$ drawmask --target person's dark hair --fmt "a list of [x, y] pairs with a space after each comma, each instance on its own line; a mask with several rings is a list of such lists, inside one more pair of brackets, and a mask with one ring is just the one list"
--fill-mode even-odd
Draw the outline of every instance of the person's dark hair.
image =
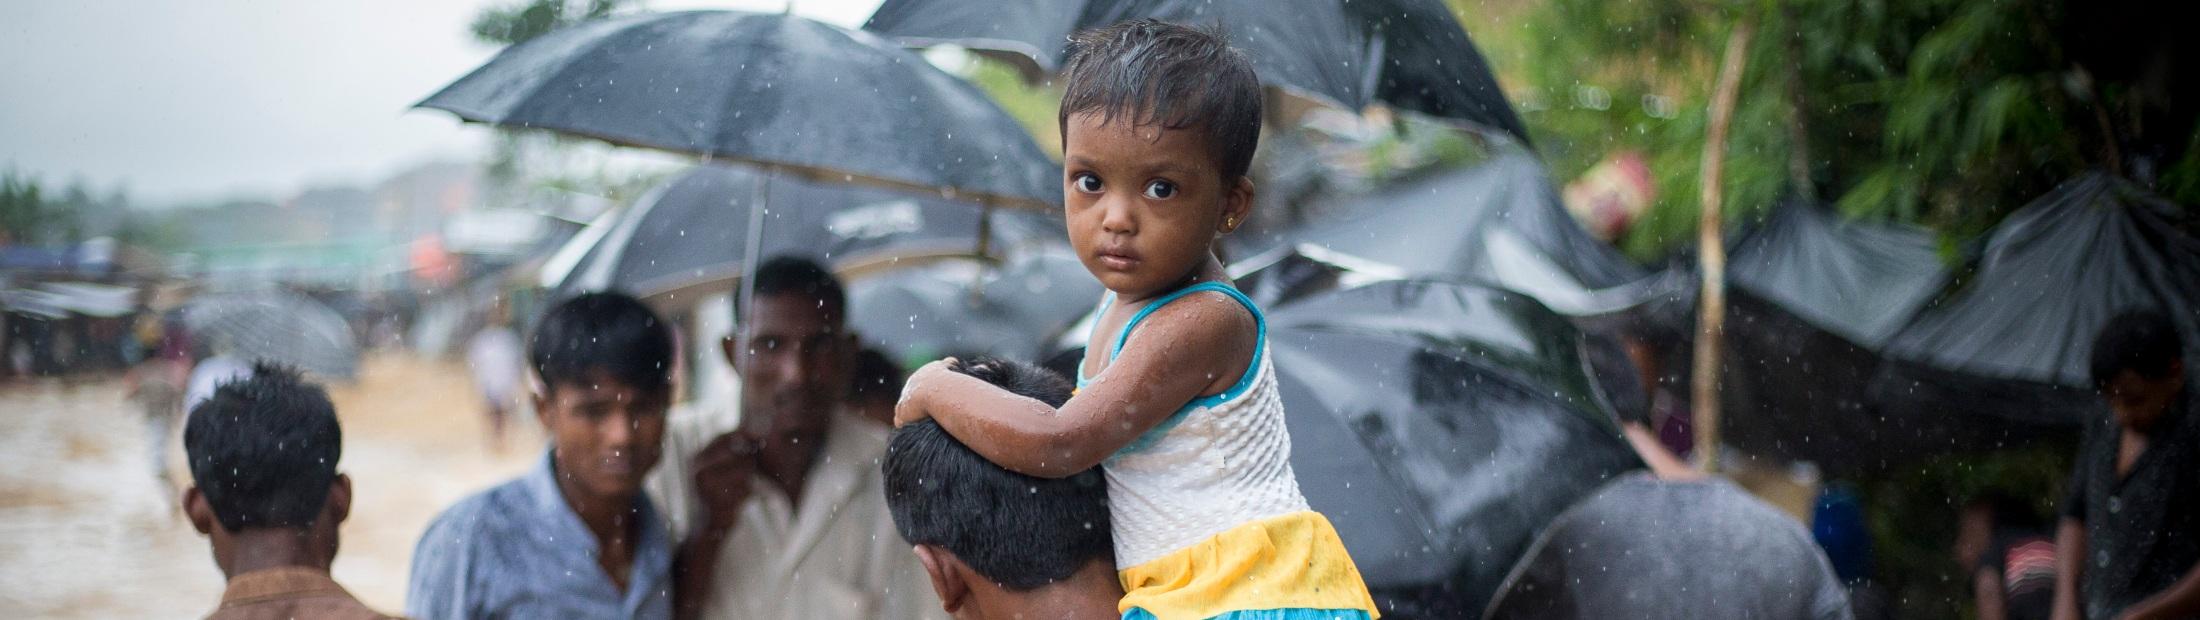
[[653, 389], [671, 386], [675, 353], [674, 337], [669, 326], [642, 302], [628, 295], [616, 293], [589, 293], [561, 302], [545, 313], [533, 330], [528, 343], [529, 362], [548, 390], [560, 385], [590, 385], [589, 373], [600, 371], [637, 389]]
[[191, 409], [182, 438], [194, 482], [224, 529], [232, 532], [261, 528], [306, 528], [320, 515], [336, 476], [341, 452], [341, 432], [334, 408], [322, 387], [303, 380], [295, 369], [259, 362], [249, 375], [220, 384], [212, 395]]
[[881, 401], [890, 402], [897, 400], [905, 379], [902, 369], [883, 353], [873, 348], [865, 348], [856, 355], [851, 378], [853, 382], [850, 399], [857, 402]]
[[[846, 317], [846, 295], [841, 283], [829, 270], [815, 260], [793, 255], [779, 255], [763, 261], [756, 270], [753, 294], [758, 299], [782, 295], [800, 295], [818, 302], [820, 311], [828, 309], [839, 316]], [[744, 312], [746, 308], [736, 307], [736, 313]], [[737, 314], [736, 322], [742, 318]]]
[[1990, 490], [1974, 495], [1964, 505], [1966, 509], [1983, 509], [1992, 517], [1995, 529], [2009, 529], [2032, 530], [2045, 528], [2047, 523], [2033, 503], [2006, 491]]
[[2146, 378], [2159, 379], [2167, 377], [2182, 355], [2182, 343], [2175, 326], [2167, 315], [2150, 309], [2120, 313], [2107, 322], [2096, 337], [2090, 356], [2090, 374], [2096, 388], [2105, 390], [2110, 382], [2124, 371], [2133, 371]]
[[[977, 572], [1011, 590], [1026, 591], [1068, 578], [1089, 562], [1113, 558], [1105, 480], [1097, 468], [1059, 479], [1038, 478], [1011, 472], [989, 462], [927, 418], [895, 430], [882, 466], [887, 501], [897, 530], [911, 544], [932, 544], [951, 552]], [[994, 359], [967, 360], [955, 370], [984, 380], [1011, 392], [1059, 407], [1068, 400], [1072, 387], [1064, 377], [1033, 365]]]
[[1246, 176], [1258, 144], [1262, 112], [1262, 95], [1255, 69], [1241, 53], [1231, 47], [1220, 29], [1187, 27], [1151, 19], [1137, 19], [1077, 33], [1070, 38], [1065, 66], [1067, 86], [1060, 107], [1058, 122], [1066, 140], [1067, 123], [1073, 114], [1099, 112], [1103, 123], [1123, 119], [1137, 126], [1157, 124], [1166, 129], [1196, 129], [1205, 134], [1211, 157], [1227, 182]]

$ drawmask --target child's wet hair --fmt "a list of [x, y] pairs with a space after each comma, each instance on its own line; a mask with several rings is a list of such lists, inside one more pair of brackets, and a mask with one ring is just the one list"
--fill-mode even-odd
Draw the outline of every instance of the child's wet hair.
[[1195, 129], [1204, 133], [1211, 157], [1227, 182], [1247, 175], [1258, 143], [1263, 101], [1258, 78], [1248, 59], [1231, 47], [1220, 29], [1187, 27], [1150, 19], [1138, 19], [1077, 33], [1070, 38], [1065, 72], [1067, 84], [1058, 119], [1066, 140], [1068, 120], [1074, 114], [1098, 112], [1103, 124], [1122, 118], [1134, 126], [1157, 125], [1167, 129]]

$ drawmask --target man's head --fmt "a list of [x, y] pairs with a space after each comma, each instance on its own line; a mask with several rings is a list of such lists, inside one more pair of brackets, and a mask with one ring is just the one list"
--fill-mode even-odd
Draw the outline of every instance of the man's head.
[[806, 438], [810, 445], [827, 430], [831, 414], [849, 394], [849, 370], [858, 347], [854, 336], [845, 326], [846, 297], [840, 282], [821, 265], [807, 259], [783, 256], [764, 261], [755, 272], [753, 305], [735, 317], [741, 336], [727, 338], [722, 345], [727, 360], [741, 375], [743, 416], [760, 416], [759, 423], [768, 424], [769, 440], [777, 438]]
[[213, 395], [192, 408], [184, 433], [184, 444], [194, 484], [184, 493], [183, 506], [196, 529], [212, 538], [216, 562], [228, 573], [239, 540], [275, 540], [311, 557], [310, 563], [324, 569], [337, 551], [337, 525], [348, 516], [351, 494], [349, 478], [337, 473], [342, 437], [334, 409], [322, 387], [303, 381], [295, 370], [262, 363], [251, 375], [219, 385]]
[[1958, 514], [1957, 533], [1952, 549], [1959, 566], [1967, 573], [1974, 572], [1981, 567], [1978, 563], [1982, 555], [1989, 550], [1997, 533], [2009, 529], [2032, 531], [2042, 531], [2048, 526], [2031, 503], [2013, 494], [1996, 490], [1990, 490], [1974, 496], [1963, 505], [1962, 511]]
[[529, 340], [529, 359], [541, 389], [532, 396], [539, 420], [551, 436], [554, 462], [563, 488], [599, 501], [623, 501], [639, 493], [646, 473], [659, 461], [665, 417], [671, 401], [675, 344], [670, 328], [640, 301], [620, 293], [589, 293], [552, 307], [539, 321]]
[[1067, 85], [1058, 118], [1064, 146], [1065, 213], [1071, 240], [1085, 266], [1109, 289], [1122, 295], [1140, 296], [1173, 286], [1209, 259], [1213, 239], [1241, 224], [1250, 210], [1253, 188], [1247, 174], [1258, 143], [1262, 102], [1259, 82], [1249, 62], [1218, 33], [1150, 20], [1134, 20], [1073, 35], [1065, 70]]
[[2169, 411], [2185, 387], [2182, 341], [2168, 316], [2155, 311], [2134, 311], [2121, 314], [2109, 320], [2096, 338], [2090, 361], [2091, 378], [2106, 400], [2120, 425], [2145, 433]]
[[[914, 545], [947, 609], [954, 613], [974, 587], [993, 587], [1024, 593], [1064, 580], [1095, 563], [1112, 564], [1112, 543], [1105, 483], [1097, 469], [1060, 479], [1037, 478], [1010, 472], [984, 459], [928, 419], [895, 430], [882, 466], [889, 508], [901, 536]], [[1035, 366], [998, 360], [968, 360], [955, 370], [985, 380], [1010, 392], [1059, 406], [1068, 400], [1072, 385], [1060, 376]]]

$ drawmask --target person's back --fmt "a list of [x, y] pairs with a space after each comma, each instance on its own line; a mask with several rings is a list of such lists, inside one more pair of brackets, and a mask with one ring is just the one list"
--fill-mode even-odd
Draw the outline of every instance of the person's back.
[[[899, 534], [915, 548], [946, 611], [960, 618], [1117, 618], [1116, 605], [1123, 592], [1114, 572], [1105, 480], [1097, 469], [1062, 478], [1048, 479], [1017, 474], [995, 466], [946, 433], [937, 423], [927, 420], [906, 425], [894, 431], [882, 469], [887, 502]], [[1066, 379], [1035, 366], [994, 360], [970, 360], [955, 369], [1017, 394], [1057, 405], [1068, 400], [1072, 387]]]
[[1497, 593], [1484, 617], [1495, 619], [1666, 618], [1844, 619], [1852, 617], [1846, 593], [1821, 550], [1800, 523], [1721, 479], [1663, 480], [1639, 473], [1620, 478], [1560, 516], [1527, 552]]
[[253, 368], [250, 377], [221, 384], [194, 410], [184, 434], [194, 485], [184, 492], [182, 504], [195, 529], [209, 537], [214, 557], [229, 582], [221, 604], [209, 618], [228, 620], [310, 618], [361, 620], [387, 617], [364, 606], [330, 578], [328, 570], [338, 547], [338, 525], [348, 517], [352, 496], [349, 478], [336, 472], [341, 453], [341, 433], [333, 407], [321, 388], [301, 381], [293, 370], [264, 365]]

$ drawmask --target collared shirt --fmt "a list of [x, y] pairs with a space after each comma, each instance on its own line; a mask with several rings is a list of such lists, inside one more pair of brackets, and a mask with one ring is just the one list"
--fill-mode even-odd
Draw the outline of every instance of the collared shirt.
[[598, 618], [665, 619], [672, 617], [672, 542], [646, 493], [637, 499], [634, 512], [640, 531], [625, 589], [621, 591], [599, 565], [599, 541], [565, 501], [556, 481], [551, 458], [547, 453], [538, 466], [523, 476], [466, 499], [445, 510], [429, 526], [415, 549], [408, 591], [407, 613], [424, 620], [463, 618]]
[[209, 620], [285, 620], [295, 618], [321, 618], [333, 620], [382, 620], [393, 618], [368, 608], [335, 582], [326, 571], [307, 567], [280, 567], [246, 573], [229, 579], [220, 607], [208, 616]]
[[2111, 416], [2102, 415], [2088, 432], [2076, 460], [2063, 515], [2084, 522], [2086, 556], [2080, 582], [2080, 599], [2087, 618], [2108, 618], [2166, 588], [2200, 566], [2200, 416], [2192, 415], [2194, 393], [2191, 389], [2179, 396], [2127, 473], [2120, 477], [2115, 473], [2121, 429]]
[[[826, 620], [946, 618], [909, 545], [899, 537], [885, 504], [880, 462], [887, 446], [885, 429], [843, 414], [834, 414], [822, 451], [806, 477], [798, 506], [775, 484], [758, 477], [735, 527], [719, 551], [714, 590], [708, 594], [703, 617], [713, 619], [792, 618]], [[665, 499], [666, 513], [674, 531], [684, 536], [703, 516], [692, 486], [693, 457], [707, 442], [737, 427], [739, 417], [723, 407], [696, 407], [677, 410], [668, 421], [665, 437], [665, 461], [650, 475], [651, 494]]]

